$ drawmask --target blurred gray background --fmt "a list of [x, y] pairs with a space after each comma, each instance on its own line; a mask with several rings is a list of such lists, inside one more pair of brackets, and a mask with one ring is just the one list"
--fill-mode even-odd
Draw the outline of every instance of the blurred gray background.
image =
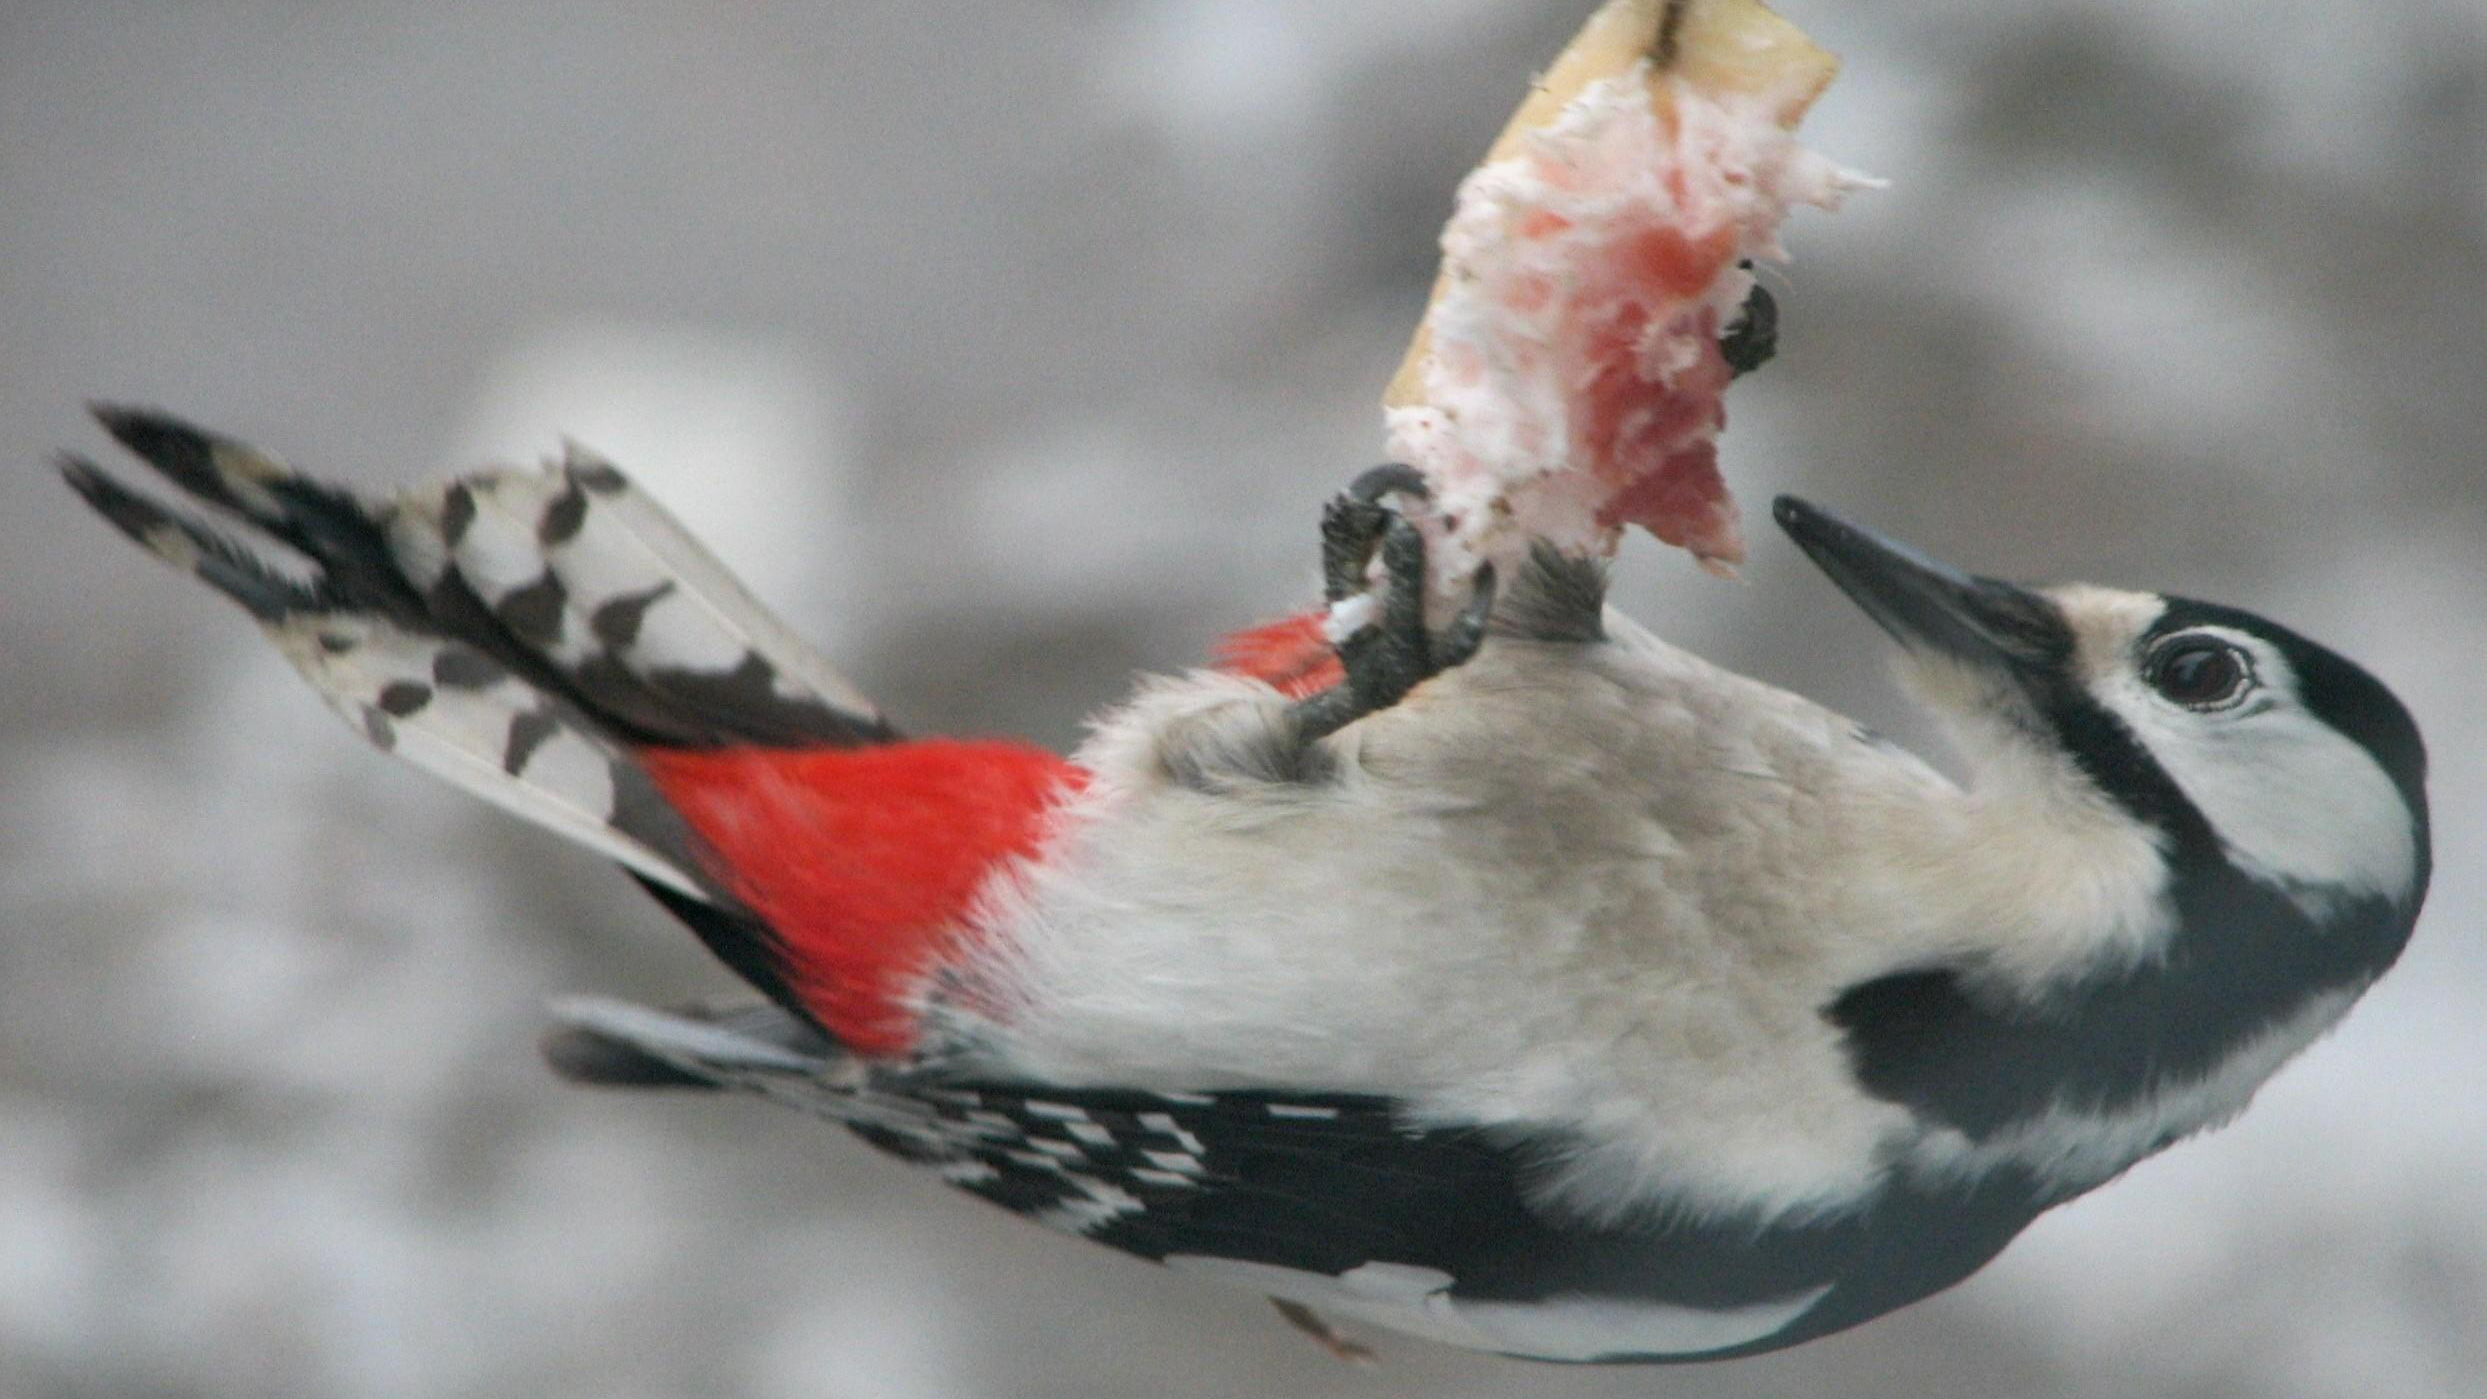
[[[42, 468], [54, 449], [102, 450], [82, 399], [154, 401], [372, 487], [582, 438], [638, 472], [909, 726], [1073, 740], [1088, 709], [1309, 594], [1317, 501], [1378, 452], [1376, 396], [1421, 303], [1450, 190], [1589, 0], [641, 0], [627, 4], [0, 0], [0, 1084], [0, 1396], [1180, 1396], [1201, 1395], [2442, 1396], [2487, 1394], [2487, 876], [2487, 10], [2476, 2], [1788, 0], [1786, 8], [1850, 66], [1809, 127], [1818, 146], [1893, 185], [1792, 227], [1783, 358], [1732, 396], [1727, 469], [1749, 507], [1796, 487], [1976, 569], [2156, 586], [2252, 605], [2343, 645], [2410, 699], [2433, 741], [2440, 878], [2405, 965], [2245, 1118], [2042, 1222], [1984, 1275], [1924, 1307], [1776, 1358], [1666, 1372], [1545, 1369], [1383, 1337], [1378, 1371], [1336, 1365], [1251, 1299], [1172, 1278], [960, 1200], [811, 1122], [753, 1105], [566, 1091], [534, 1059], [542, 1000], [566, 989], [674, 999], [726, 981], [615, 873], [365, 752], [231, 613], [107, 535]], [[1619, 601], [1684, 644], [1918, 738], [1872, 628], [1761, 529], [1745, 584], [1719, 584], [1643, 540], [1625, 554]]]

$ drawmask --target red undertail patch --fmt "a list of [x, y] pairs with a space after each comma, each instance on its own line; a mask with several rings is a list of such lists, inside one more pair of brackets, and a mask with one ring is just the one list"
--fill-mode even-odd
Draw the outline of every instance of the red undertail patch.
[[710, 750], [644, 749], [637, 754], [660, 791], [713, 851], [716, 878], [775, 931], [785, 950], [787, 980], [823, 1023], [851, 1048], [867, 1054], [902, 1054], [916, 1029], [904, 998], [919, 976], [951, 948], [982, 884], [1004, 861], [1036, 852], [1049, 810], [1084, 783], [1085, 772], [1054, 754], [1008, 741], [929, 740], [854, 749], [729, 748]]
[[1214, 653], [1218, 669], [1267, 682], [1292, 698], [1302, 698], [1341, 682], [1345, 676], [1324, 630], [1325, 613], [1315, 610], [1232, 633], [1220, 642]]

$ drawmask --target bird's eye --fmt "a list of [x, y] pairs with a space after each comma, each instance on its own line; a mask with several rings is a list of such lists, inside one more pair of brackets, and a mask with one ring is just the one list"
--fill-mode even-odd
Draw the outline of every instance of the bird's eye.
[[2145, 669], [2145, 679], [2162, 697], [2195, 710], [2223, 710], [2241, 701], [2254, 681], [2250, 660], [2238, 647], [2213, 637], [2193, 636], [2175, 638], [2154, 651]]

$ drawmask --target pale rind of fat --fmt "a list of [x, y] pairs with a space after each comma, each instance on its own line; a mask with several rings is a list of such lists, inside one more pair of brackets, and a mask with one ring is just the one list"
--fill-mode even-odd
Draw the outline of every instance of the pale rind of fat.
[[[1549, 351], [1583, 273], [1631, 235], [1662, 226], [1698, 243], [1732, 229], [1733, 251], [1714, 280], [1696, 294], [1670, 299], [1651, 293], [1649, 329], [1636, 349], [1638, 376], [1662, 388], [1699, 361], [1701, 309], [1719, 326], [1732, 322], [1753, 282], [1738, 261], [1783, 257], [1776, 229], [1795, 204], [1832, 208], [1858, 180], [1795, 141], [1790, 129], [1834, 74], [1836, 62], [1755, 0], [1690, 0], [1674, 24], [1671, 47], [1660, 43], [1667, 7], [1656, 0], [1619, 0], [1599, 10], [1522, 106], [1487, 159], [1463, 184], [1443, 241], [1444, 265], [1423, 325], [1385, 400], [1390, 455], [1424, 471], [1453, 530], [1432, 524], [1438, 608], [1447, 604], [1482, 560], [1509, 569], [1536, 536], [1576, 554], [1612, 554], [1620, 533], [1596, 518], [1617, 487], [1570, 461], [1572, 387]], [[1552, 236], [1521, 237], [1522, 221], [1551, 213], [1569, 225]], [[1532, 278], [1549, 281], [1557, 291], [1533, 307], [1512, 291]]]

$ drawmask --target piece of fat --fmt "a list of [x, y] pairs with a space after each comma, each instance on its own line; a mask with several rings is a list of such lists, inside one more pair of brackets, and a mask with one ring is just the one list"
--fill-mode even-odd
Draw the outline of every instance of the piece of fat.
[[1575, 555], [1611, 556], [1626, 525], [1639, 525], [1722, 573], [1743, 557], [1736, 510], [1718, 471], [1716, 447], [1730, 371], [1716, 343], [1754, 285], [1747, 261], [1783, 259], [1777, 228], [1797, 204], [1830, 209], [1863, 181], [1796, 142], [1793, 128], [1836, 73], [1837, 61], [1756, 0], [1611, 0], [1594, 14], [1521, 105], [1483, 163], [1464, 180], [1442, 239], [1442, 269], [1408, 355], [1383, 398], [1390, 457], [1419, 468], [1434, 492], [1432, 577], [1447, 599], [1486, 560], [1508, 571], [1536, 537]]

